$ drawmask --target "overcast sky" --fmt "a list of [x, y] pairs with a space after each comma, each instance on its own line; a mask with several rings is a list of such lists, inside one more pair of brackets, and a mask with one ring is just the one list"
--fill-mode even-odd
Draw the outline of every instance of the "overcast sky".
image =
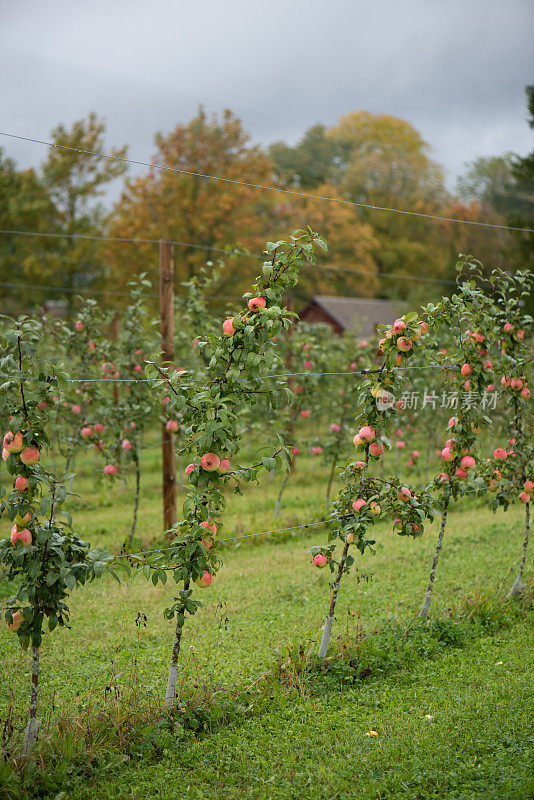
[[[450, 188], [466, 162], [480, 156], [497, 155], [509, 150], [523, 155], [533, 149], [534, 133], [528, 126], [524, 86], [534, 82], [534, 0], [291, 0], [89, 0], [83, 4], [72, 0], [0, 0], [0, 130], [46, 140], [51, 128], [60, 121], [68, 125], [94, 110], [107, 121], [109, 146], [129, 143], [131, 157], [149, 161], [155, 131], [169, 132], [178, 122], [188, 122], [202, 102], [208, 112], [229, 108], [239, 116], [255, 142], [283, 140], [293, 143], [315, 122], [333, 125], [341, 114], [360, 109], [402, 117], [413, 124], [432, 148], [433, 155], [445, 168]], [[36, 165], [46, 156], [44, 147], [0, 137], [0, 146], [22, 166]]]

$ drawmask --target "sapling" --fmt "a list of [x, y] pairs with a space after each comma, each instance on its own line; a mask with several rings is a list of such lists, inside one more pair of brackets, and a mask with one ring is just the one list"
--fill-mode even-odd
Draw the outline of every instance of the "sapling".
[[275, 426], [286, 445], [291, 448], [291, 454], [275, 505], [274, 518], [278, 517], [281, 510], [282, 498], [295, 467], [295, 459], [304, 443], [302, 439], [306, 437], [311, 447], [312, 455], [321, 455], [329, 460], [333, 453], [338, 451], [346, 429], [333, 438], [331, 430], [324, 441], [317, 438], [318, 425], [324, 424], [325, 414], [342, 417], [342, 405], [339, 401], [340, 387], [342, 383], [341, 371], [348, 370], [347, 359], [347, 349], [354, 350], [354, 341], [348, 337], [342, 338], [334, 334], [331, 327], [323, 323], [301, 323], [278, 345], [285, 362], [287, 371], [296, 374], [287, 381], [293, 393], [293, 400], [284, 413], [276, 415]]
[[[177, 372], [174, 365], [150, 361], [146, 373], [152, 387], [170, 398], [168, 405], [169, 414], [182, 413], [182, 423], [187, 437], [180, 447], [181, 453], [192, 453], [193, 461], [186, 469], [188, 480], [187, 497], [183, 505], [183, 519], [173, 527], [170, 548], [155, 557], [145, 566], [154, 583], [166, 581], [168, 570], [182, 588], [164, 615], [170, 619], [177, 617], [165, 701], [166, 708], [174, 707], [182, 632], [187, 614], [194, 614], [201, 604], [192, 595], [192, 583], [199, 582], [201, 588], [207, 588], [206, 572], [213, 577], [221, 566], [221, 560], [215, 549], [222, 525], [221, 518], [226, 503], [225, 490], [231, 486], [240, 494], [242, 481], [255, 481], [261, 468], [272, 471], [281, 464], [281, 448], [250, 467], [244, 468], [236, 465], [242, 433], [238, 424], [239, 409], [245, 404], [255, 404], [259, 396], [268, 397], [272, 408], [280, 408], [287, 404], [290, 393], [284, 382], [276, 381], [273, 388], [261, 380], [261, 373], [269, 374], [276, 359], [271, 339], [285, 331], [296, 317], [281, 304], [288, 288], [296, 284], [300, 268], [306, 263], [315, 263], [314, 246], [326, 247], [320, 235], [307, 230], [294, 232], [289, 242], [268, 243], [262, 271], [251, 292], [244, 295], [245, 306], [232, 317], [234, 333], [230, 336], [221, 326], [217, 335], [209, 333], [197, 343], [208, 366], [204, 385], [188, 381], [187, 373]], [[211, 525], [213, 543], [207, 538], [205, 522]]]
[[151, 283], [146, 278], [145, 273], [141, 273], [136, 279], [128, 284], [130, 296], [128, 304], [121, 316], [121, 325], [115, 345], [114, 358], [115, 365], [125, 380], [121, 385], [122, 389], [112, 410], [112, 415], [109, 419], [108, 439], [112, 440], [108, 446], [109, 456], [113, 456], [120, 451], [122, 455], [121, 463], [125, 467], [130, 463], [134, 464], [135, 486], [133, 496], [133, 515], [127, 542], [130, 549], [135, 535], [141, 487], [141, 467], [140, 458], [144, 432], [153, 421], [157, 412], [153, 395], [148, 391], [144, 376], [144, 360], [146, 354], [153, 351], [155, 344], [155, 329], [156, 321], [150, 319], [146, 291], [151, 288]]
[[[60, 382], [49, 364], [38, 362], [36, 357], [42, 330], [40, 323], [21, 316], [1, 337], [0, 346], [7, 355], [11, 378], [4, 386], [12, 395], [11, 429], [4, 434], [4, 444], [9, 448], [5, 464], [8, 472], [14, 479], [13, 490], [7, 494], [1, 488], [0, 516], [8, 518], [13, 525], [10, 537], [0, 541], [0, 561], [6, 572], [7, 580], [15, 582], [15, 593], [8, 599], [5, 619], [24, 649], [31, 647], [31, 691], [28, 720], [22, 748], [22, 758], [30, 758], [36, 743], [40, 724], [38, 716], [38, 702], [40, 671], [39, 658], [45, 617], [50, 632], [58, 626], [68, 626], [69, 609], [65, 601], [72, 589], [102, 574], [112, 556], [93, 549], [73, 531], [71, 516], [61, 508], [68, 496], [63, 477], [41, 463], [41, 455], [49, 446], [47, 409], [41, 405], [50, 390], [59, 391]], [[34, 451], [32, 458], [21, 458], [27, 450]], [[36, 379], [27, 379], [27, 374], [38, 374]]]
[[[448, 511], [451, 499], [473, 490], [476, 485], [473, 480], [477, 470], [471, 468], [480, 464], [479, 447], [479, 436], [483, 427], [490, 427], [492, 422], [478, 403], [487, 382], [487, 374], [484, 364], [493, 334], [492, 320], [494, 311], [492, 299], [470, 279], [461, 282], [453, 296], [426, 308], [428, 322], [433, 333], [439, 337], [442, 325], [455, 330], [454, 345], [445, 353], [439, 353], [439, 363], [446, 374], [445, 381], [459, 399], [457, 408], [447, 424], [448, 440], [442, 451], [442, 463], [440, 472], [428, 487], [440, 491], [441, 521], [426, 591], [419, 616], [423, 619], [427, 618], [431, 602], [437, 569], [445, 535]], [[471, 278], [481, 279], [479, 263], [468, 257], [459, 261], [457, 266], [459, 273], [464, 267], [468, 269]], [[465, 457], [470, 457], [470, 462], [463, 461]], [[484, 347], [479, 338], [483, 337]]]
[[[352, 545], [363, 555], [368, 548], [372, 553], [374, 541], [368, 537], [369, 528], [379, 519], [391, 515], [395, 517], [394, 531], [402, 535], [421, 536], [424, 518], [432, 518], [432, 505], [429, 493], [422, 493], [394, 478], [389, 480], [368, 477], [369, 460], [382, 458], [384, 444], [388, 443], [390, 430], [396, 414], [392, 393], [402, 384], [403, 376], [397, 366], [397, 338], [401, 335], [390, 332], [391, 347], [381, 347], [383, 359], [379, 372], [371, 372], [362, 385], [359, 396], [360, 413], [358, 430], [354, 438], [354, 445], [363, 458], [348, 464], [341, 476], [343, 486], [333, 504], [332, 518], [335, 526], [329, 535], [329, 541], [341, 540], [343, 548], [339, 561], [334, 560], [335, 544], [314, 547], [311, 551], [313, 559], [318, 555], [326, 556], [331, 571], [335, 574], [328, 613], [325, 621], [318, 656], [323, 659], [327, 654], [340, 584], [343, 574], [349, 573], [354, 560], [349, 551]], [[422, 346], [421, 337], [415, 334], [419, 331], [417, 314], [407, 314], [402, 320], [402, 337], [413, 344], [403, 352], [410, 354]], [[370, 455], [372, 444], [378, 445], [375, 456]]]
[[376, 347], [374, 341], [361, 340], [356, 343], [357, 354], [354, 356], [355, 345], [352, 336], [343, 339], [345, 356], [352, 356], [351, 360], [344, 358], [340, 368], [346, 368], [348, 362], [349, 366], [348, 372], [352, 371], [354, 375], [342, 376], [342, 380], [336, 384], [338, 397], [338, 416], [339, 422], [329, 425], [329, 433], [324, 439], [323, 453], [330, 465], [330, 469], [326, 493], [326, 506], [329, 506], [331, 490], [340, 456], [343, 446], [349, 437], [351, 414], [356, 404], [356, 399], [360, 391], [360, 375], [367, 370], [372, 369]]
[[[62, 385], [60, 393], [49, 393], [45, 399], [49, 404], [51, 396], [56, 398], [53, 406], [55, 413], [51, 423], [57, 439], [57, 449], [65, 459], [63, 474], [71, 472], [78, 452], [84, 445], [83, 429], [87, 427], [89, 419], [94, 418], [94, 411], [98, 406], [101, 417], [104, 403], [103, 384], [96, 379], [108, 377], [108, 373], [101, 373], [102, 351], [109, 349], [102, 336], [103, 316], [95, 299], [80, 299], [80, 307], [77, 320], [82, 325], [76, 328], [76, 323], [68, 324], [56, 320], [46, 331], [54, 345], [54, 352], [50, 354], [50, 359], [59, 369], [63, 363], [67, 364], [71, 379], [70, 383]], [[80, 382], [74, 383], [72, 378], [78, 378]]]
[[285, 409], [275, 415], [274, 428], [286, 446], [291, 448], [291, 454], [285, 466], [285, 470], [276, 501], [273, 515], [275, 519], [280, 515], [283, 496], [296, 467], [296, 456], [293, 451], [302, 432], [307, 432], [319, 416], [320, 397], [324, 397], [327, 387], [325, 379], [320, 373], [328, 371], [328, 346], [333, 337], [331, 327], [323, 324], [305, 323], [301, 322], [277, 343], [276, 349], [285, 365], [285, 371], [292, 374], [287, 383], [293, 394], [291, 401]]
[[516, 577], [507, 595], [508, 600], [518, 596], [522, 593], [522, 580], [528, 548], [530, 527], [530, 502], [534, 485], [532, 479], [534, 472], [533, 458], [534, 454], [530, 393], [532, 317], [525, 312], [524, 304], [531, 295], [533, 282], [531, 273], [518, 271], [511, 276], [499, 270], [494, 270], [490, 278], [495, 298], [495, 323], [501, 349], [500, 366], [503, 372], [500, 395], [505, 401], [504, 425], [502, 431], [506, 440], [506, 447], [497, 447], [484, 465], [484, 482], [487, 486], [494, 511], [500, 506], [507, 510], [509, 503], [518, 502], [525, 504], [525, 524], [522, 551]]

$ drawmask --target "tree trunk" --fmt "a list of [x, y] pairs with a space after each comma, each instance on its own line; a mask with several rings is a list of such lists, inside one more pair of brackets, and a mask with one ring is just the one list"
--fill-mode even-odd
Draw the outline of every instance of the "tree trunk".
[[[165, 696], [164, 705], [165, 709], [171, 709], [174, 704], [178, 672], [178, 660], [183, 629], [183, 624], [181, 627], [177, 622], [174, 639], [171, 660]], [[189, 581], [184, 582], [184, 589], [186, 592], [189, 588]]]
[[448, 508], [450, 497], [450, 490], [448, 486], [445, 492], [444, 504], [441, 523], [437, 543], [430, 574], [428, 586], [419, 616], [423, 619], [427, 618], [430, 605], [437, 566], [439, 559], [443, 541], [446, 525]]
[[32, 754], [37, 741], [38, 733], [41, 724], [37, 717], [38, 688], [39, 668], [39, 647], [32, 648], [31, 672], [31, 694], [29, 710], [29, 718], [26, 729], [23, 744], [22, 752], [21, 754], [24, 759], [29, 758]]
[[333, 456], [332, 465], [327, 488], [326, 497], [326, 506], [329, 505], [331, 489], [334, 477], [337, 458], [337, 454]]
[[279, 514], [280, 514], [281, 508], [282, 497], [287, 485], [291, 473], [289, 469], [286, 473], [282, 482], [278, 497], [276, 503], [274, 513], [274, 518], [278, 518]]
[[520, 562], [518, 574], [515, 581], [507, 595], [507, 599], [518, 597], [521, 593], [522, 589], [522, 577], [525, 564], [529, 540], [530, 520], [530, 504], [526, 502], [525, 509], [525, 535], [521, 560]]
[[68, 454], [65, 463], [63, 474], [63, 476], [68, 474], [70, 470], [72, 464], [74, 469], [74, 447], [68, 451]]
[[131, 547], [135, 532], [137, 521], [138, 508], [139, 504], [140, 488], [140, 466], [138, 454], [136, 453], [134, 457], [135, 459], [135, 466], [136, 484], [134, 504], [134, 510], [133, 517], [132, 526], [129, 537], [128, 543], [130, 547]]
[[329, 643], [334, 616], [335, 608], [340, 582], [348, 552], [349, 547], [349, 543], [346, 541], [342, 554], [333, 588], [330, 607], [324, 626], [319, 651], [319, 658], [324, 658], [327, 652]]
[[[349, 549], [350, 543], [346, 542], [343, 549], [335, 581], [334, 581], [330, 606], [325, 622], [318, 655], [320, 658], [324, 658], [327, 652], [333, 623], [336, 602], [340, 583]], [[365, 464], [360, 481], [360, 485], [367, 476], [369, 463], [369, 446], [367, 445], [365, 451]]]

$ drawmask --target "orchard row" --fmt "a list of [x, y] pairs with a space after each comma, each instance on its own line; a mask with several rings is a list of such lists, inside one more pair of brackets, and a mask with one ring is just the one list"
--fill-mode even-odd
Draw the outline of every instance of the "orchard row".
[[[69, 622], [68, 595], [72, 589], [109, 571], [119, 581], [121, 572], [139, 568], [154, 585], [171, 577], [181, 588], [164, 615], [176, 621], [164, 704], [175, 707], [179, 652], [185, 620], [201, 607], [192, 587], [209, 588], [223, 562], [217, 541], [223, 527], [227, 493], [278, 469], [285, 469], [276, 515], [310, 421], [325, 428], [324, 437], [307, 437], [306, 446], [330, 463], [327, 504], [339, 463], [341, 487], [331, 506], [328, 542], [310, 549], [314, 565], [333, 571], [332, 592], [319, 652], [322, 659], [328, 648], [340, 583], [354, 562], [353, 552], [373, 551], [373, 525], [389, 517], [400, 536], [421, 536], [425, 522], [440, 513], [442, 521], [420, 616], [428, 616], [450, 500], [469, 492], [491, 492], [494, 508], [518, 501], [525, 504], [525, 539], [519, 570], [511, 594], [519, 593], [527, 549], [533, 453], [528, 434], [532, 319], [523, 310], [531, 285], [528, 274], [495, 272], [488, 283], [473, 259], [462, 259], [455, 293], [381, 327], [378, 343], [326, 335], [324, 327], [299, 325], [290, 330], [297, 317], [283, 305], [303, 265], [315, 262], [315, 247], [326, 247], [320, 236], [308, 230], [295, 232], [288, 242], [267, 243], [262, 271], [240, 309], [223, 321], [211, 320], [202, 297], [208, 283], [191, 282], [178, 310], [182, 320], [177, 345], [181, 364], [163, 362], [143, 295], [148, 283], [142, 278], [132, 286], [132, 300], [114, 337], [107, 337], [95, 303], [87, 302], [74, 325], [23, 318], [6, 322], [2, 337], [2, 415], [7, 423], [2, 454], [13, 488], [1, 497], [0, 513], [11, 521], [11, 536], [0, 542], [0, 561], [15, 592], [7, 603], [6, 622], [32, 654], [32, 690], [23, 754], [30, 756], [40, 728], [37, 713], [40, 650], [45, 620], [50, 631]], [[75, 533], [76, 526], [65, 507], [75, 457], [90, 445], [103, 460], [104, 479], [114, 479], [131, 463], [137, 476], [127, 560], [91, 547]], [[166, 532], [163, 546], [148, 554], [131, 553], [140, 491], [140, 455], [144, 435], [160, 417], [181, 455], [189, 458], [181, 520]], [[409, 386], [428, 393], [428, 375], [433, 373], [452, 396], [498, 392], [503, 406], [490, 418], [478, 403], [460, 403], [444, 426], [441, 441], [431, 439], [437, 421], [401, 399]], [[414, 486], [401, 472], [415, 465], [420, 451], [413, 450], [407, 466], [387, 459], [389, 449], [399, 453], [408, 429], [427, 428], [428, 449], [436, 445], [440, 454], [435, 476], [428, 480], [430, 460], [426, 452], [426, 487]], [[239, 461], [244, 437], [257, 430], [264, 454], [244, 467]], [[64, 462], [59, 470], [47, 464], [43, 455], [50, 450]], [[494, 437], [499, 445], [484, 456], [483, 447]]]

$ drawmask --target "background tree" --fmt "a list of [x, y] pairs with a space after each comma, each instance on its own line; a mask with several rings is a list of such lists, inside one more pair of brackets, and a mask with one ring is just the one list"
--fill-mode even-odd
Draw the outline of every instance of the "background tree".
[[[185, 247], [176, 252], [180, 262], [179, 274], [188, 281], [206, 261], [218, 255], [209, 249], [243, 244], [259, 253], [263, 239], [261, 232], [271, 218], [271, 210], [276, 200], [273, 194], [229, 183], [213, 181], [189, 175], [152, 169], [145, 175], [129, 181], [114, 210], [111, 231], [114, 236], [139, 236], [145, 238], [164, 238], [193, 243], [208, 249]], [[156, 150], [153, 159], [155, 163], [192, 172], [215, 175], [252, 183], [272, 183], [272, 164], [259, 146], [252, 146], [240, 120], [229, 110], [224, 111], [220, 120], [214, 114], [210, 119], [201, 107], [197, 116], [186, 125], [180, 123], [168, 136], [158, 133], [155, 138]], [[145, 269], [154, 278], [157, 263], [153, 245], [137, 246], [133, 255], [120, 244], [109, 248], [114, 284], [124, 284], [130, 279], [132, 268]], [[233, 292], [248, 285], [257, 268], [257, 262], [250, 258], [241, 258], [233, 269], [224, 272], [225, 290]]]
[[[5, 312], [14, 316], [23, 309], [27, 309], [36, 301], [34, 284], [29, 287], [10, 285], [24, 283], [33, 284], [42, 282], [42, 276], [51, 257], [51, 239], [10, 234], [0, 234], [0, 269], [2, 282], [0, 286], [0, 305]], [[14, 161], [6, 157], [0, 149], [0, 228], [4, 230], [48, 231], [53, 223], [53, 206], [45, 188], [34, 170], [18, 170]]]
[[269, 153], [276, 167], [277, 176], [284, 187], [296, 186], [306, 190], [317, 188], [320, 184], [335, 182], [338, 171], [336, 156], [335, 144], [328, 135], [327, 128], [321, 124], [316, 124], [307, 130], [296, 146], [292, 147], [282, 142], [276, 142], [270, 146]]
[[513, 181], [513, 169], [514, 157], [513, 153], [509, 152], [501, 156], [483, 157], [476, 159], [468, 165], [465, 174], [459, 177], [457, 183], [457, 193], [459, 198], [464, 201], [477, 200], [484, 206], [497, 211], [503, 211], [505, 197], [510, 194], [511, 185]]
[[[516, 190], [515, 207], [508, 213], [508, 221], [511, 226], [534, 228], [534, 150], [529, 154], [524, 157], [515, 157], [513, 161], [512, 170]], [[534, 266], [534, 233], [528, 233], [512, 232], [515, 240], [515, 251], [522, 266], [531, 270]], [[534, 84], [526, 87], [529, 118], [528, 122], [530, 127], [534, 129]]]
[[[86, 119], [76, 121], [69, 131], [61, 124], [51, 131], [52, 142], [71, 149], [50, 148], [42, 169], [43, 180], [54, 208], [54, 231], [69, 234], [106, 235], [106, 214], [98, 199], [104, 195], [111, 182], [126, 172], [126, 164], [77, 151], [105, 152], [118, 157], [126, 157], [127, 147], [108, 149], [105, 143], [105, 124], [93, 111]], [[86, 240], [58, 239], [55, 246], [55, 259], [51, 266], [51, 273], [45, 277], [48, 283], [52, 281], [68, 291], [65, 296], [70, 311], [73, 300], [73, 290], [100, 283], [104, 273], [101, 243]]]
[[[458, 195], [463, 200], [475, 200], [480, 203], [485, 221], [507, 224], [513, 227], [534, 228], [534, 150], [524, 158], [509, 152], [501, 156], [477, 159], [470, 164], [464, 176], [459, 177], [457, 188]], [[500, 247], [499, 257], [504, 256], [508, 262], [512, 261], [528, 269], [532, 269], [534, 262], [534, 234], [516, 231], [504, 232], [487, 232], [490, 239]], [[534, 128], [534, 85], [526, 86], [527, 102], [530, 128]], [[484, 260], [484, 255], [474, 246], [464, 248], [463, 252], [475, 252], [478, 259]], [[499, 259], [492, 258], [492, 265]]]
[[[280, 181], [315, 190], [326, 180], [335, 187], [339, 196], [352, 202], [384, 207], [408, 209], [422, 213], [437, 214], [448, 199], [441, 168], [430, 158], [428, 146], [417, 131], [407, 121], [388, 115], [375, 115], [361, 110], [341, 117], [337, 125], [328, 129], [318, 125], [311, 128], [293, 149], [276, 143], [270, 150]], [[373, 256], [379, 271], [393, 275], [427, 274], [433, 277], [445, 275], [450, 254], [439, 227], [420, 218], [359, 208], [353, 212], [360, 223], [370, 226], [375, 242]], [[384, 282], [383, 293], [396, 296], [405, 292], [409, 285], [403, 281]], [[343, 247], [346, 252], [351, 240], [350, 233]], [[360, 260], [351, 258], [351, 265], [356, 269]]]
[[[478, 225], [460, 224], [452, 222], [441, 222], [437, 224], [441, 231], [445, 243], [449, 250], [449, 263], [444, 277], [448, 280], [454, 280], [455, 274], [455, 265], [459, 253], [477, 253], [477, 259], [483, 263], [483, 270], [485, 274], [489, 275], [494, 267], [502, 267], [509, 262], [507, 256], [512, 245], [512, 239], [509, 232], [503, 229], [483, 227]], [[443, 215], [452, 219], [467, 220], [474, 222], [482, 222], [497, 225], [506, 225], [506, 218], [492, 206], [485, 202], [482, 195], [480, 199], [473, 198], [465, 201], [454, 199], [443, 208]]]
[[[296, 299], [306, 301], [314, 294], [374, 297], [381, 289], [376, 273], [378, 268], [375, 256], [378, 243], [371, 225], [367, 223], [362, 223], [356, 210], [350, 206], [338, 203], [329, 203], [318, 199], [294, 197], [283, 204], [283, 211], [279, 211], [279, 216], [285, 228], [296, 225], [303, 226], [309, 225], [312, 229], [324, 231], [329, 244], [328, 256], [322, 259], [324, 263], [312, 269], [304, 269], [295, 293]], [[320, 185], [311, 192], [319, 196], [343, 198], [335, 185], [326, 183]], [[339, 271], [323, 269], [323, 266], [337, 267]]]

